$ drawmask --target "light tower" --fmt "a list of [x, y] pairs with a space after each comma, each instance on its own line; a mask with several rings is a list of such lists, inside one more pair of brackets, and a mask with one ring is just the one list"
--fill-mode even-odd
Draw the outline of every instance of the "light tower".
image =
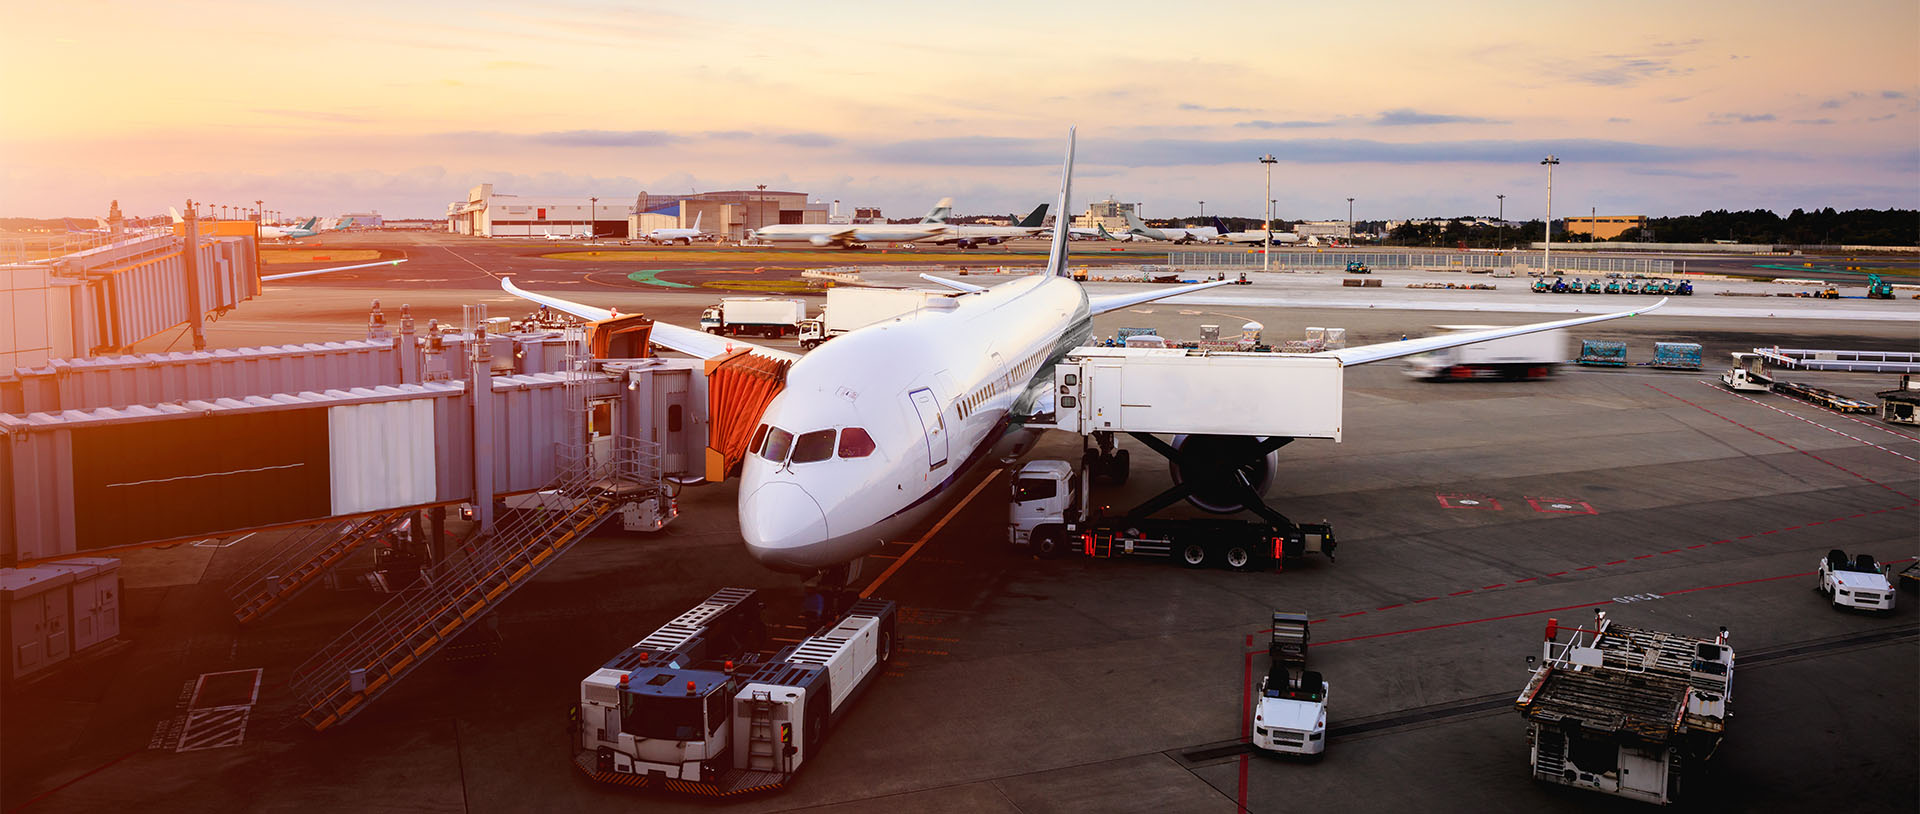
[[1270, 256], [1272, 240], [1272, 222], [1273, 206], [1271, 194], [1271, 176], [1272, 166], [1278, 161], [1271, 153], [1262, 156], [1259, 160], [1265, 166], [1266, 174], [1266, 197], [1268, 204], [1265, 216], [1263, 230], [1264, 241], [1262, 271], [1268, 271], [1270, 264]]
[[1556, 156], [1551, 154], [1539, 162], [1548, 167], [1547, 202], [1547, 210], [1545, 226], [1545, 247], [1543, 259], [1543, 272], [1552, 274], [1551, 259], [1551, 208], [1553, 167], [1561, 162]]

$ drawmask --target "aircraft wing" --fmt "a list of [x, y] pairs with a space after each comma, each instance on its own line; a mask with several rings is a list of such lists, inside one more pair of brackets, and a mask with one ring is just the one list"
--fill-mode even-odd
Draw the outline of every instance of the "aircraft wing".
[[1094, 316], [1134, 305], [1195, 292], [1234, 283], [1230, 280], [1216, 280], [1202, 283], [1163, 288], [1157, 288], [1148, 291], [1089, 298], [1090, 313]]
[[[714, 335], [698, 330], [655, 321], [649, 335], [651, 343], [678, 352], [704, 359], [710, 358], [744, 348], [755, 354], [778, 360], [796, 361], [801, 357], [797, 354]], [[502, 289], [511, 294], [591, 321], [601, 321], [615, 316], [615, 311], [590, 306], [556, 297], [530, 292], [515, 286], [509, 277], [501, 280]]]
[[987, 291], [986, 287], [946, 279], [923, 273], [919, 275], [922, 279], [965, 293], [973, 293]]
[[1665, 305], [1669, 299], [1663, 298], [1649, 307], [1634, 310], [1548, 322], [1468, 332], [1447, 334], [1312, 353], [1307, 356], [1338, 358], [1344, 365], [1356, 365], [1396, 358], [1490, 340], [1634, 316], [1652, 311]]

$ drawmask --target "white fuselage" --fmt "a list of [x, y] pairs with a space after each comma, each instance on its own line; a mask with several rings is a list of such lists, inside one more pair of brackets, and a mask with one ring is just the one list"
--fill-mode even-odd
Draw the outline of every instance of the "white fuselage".
[[754, 236], [761, 241], [777, 243], [809, 243], [823, 246], [856, 243], [909, 242], [940, 235], [947, 227], [937, 223], [915, 223], [911, 224], [869, 224], [850, 227], [844, 225], [822, 224], [779, 224], [764, 226], [754, 230]]
[[804, 574], [856, 560], [950, 504], [965, 471], [994, 455], [995, 444], [1021, 434], [1022, 420], [1038, 399], [1051, 396], [1053, 362], [1091, 336], [1088, 298], [1078, 284], [1061, 276], [1035, 276], [947, 299], [952, 309], [932, 307], [853, 331], [803, 357], [789, 370], [785, 388], [766, 408], [762, 423], [797, 437], [822, 430], [864, 429], [875, 449], [865, 457], [842, 457], [839, 443], [823, 461], [768, 460], [771, 446], [759, 431], [742, 468], [739, 512], [741, 529], [751, 555], [767, 567]]
[[1031, 237], [1039, 233], [1042, 228], [1036, 227], [969, 225], [949, 225], [944, 227], [942, 233], [932, 238], [931, 242], [939, 244], [958, 243], [963, 241], [984, 242], [991, 240], [1007, 240]]

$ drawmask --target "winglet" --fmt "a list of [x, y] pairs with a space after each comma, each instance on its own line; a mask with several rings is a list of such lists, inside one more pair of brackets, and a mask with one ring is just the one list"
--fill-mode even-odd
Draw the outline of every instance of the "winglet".
[[1068, 265], [1070, 225], [1069, 212], [1071, 182], [1075, 151], [1076, 129], [1070, 127], [1068, 143], [1063, 164], [1061, 187], [1055, 208], [1056, 221], [1052, 245], [1050, 249], [1047, 272], [1051, 276], [1071, 277]]

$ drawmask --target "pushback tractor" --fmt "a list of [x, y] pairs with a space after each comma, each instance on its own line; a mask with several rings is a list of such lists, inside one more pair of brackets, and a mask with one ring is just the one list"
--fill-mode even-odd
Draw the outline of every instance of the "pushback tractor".
[[857, 694], [886, 667], [895, 645], [896, 607], [891, 601], [860, 598], [808, 638], [762, 659], [767, 638], [760, 598], [750, 589], [726, 587], [625, 650], [581, 681], [572, 754], [576, 767], [596, 781], [721, 798], [784, 787], [805, 762], [817, 756], [827, 732]]

